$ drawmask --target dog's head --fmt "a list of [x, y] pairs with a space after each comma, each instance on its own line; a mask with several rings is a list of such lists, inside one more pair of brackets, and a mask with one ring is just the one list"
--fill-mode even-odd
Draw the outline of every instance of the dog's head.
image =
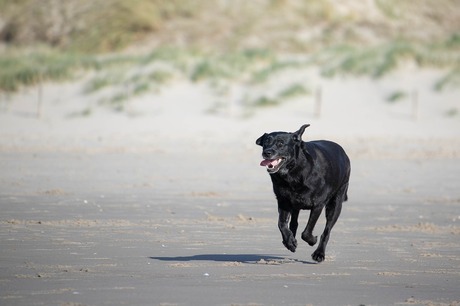
[[288, 165], [295, 157], [297, 151], [298, 153], [302, 140], [302, 136], [305, 130], [310, 124], [305, 124], [297, 131], [293, 133], [285, 132], [273, 132], [268, 134], [266, 133], [256, 140], [256, 144], [263, 147], [262, 156], [264, 159], [260, 164], [261, 166], [265, 166], [270, 174], [273, 174], [278, 172], [282, 173], [287, 171], [286, 165]]

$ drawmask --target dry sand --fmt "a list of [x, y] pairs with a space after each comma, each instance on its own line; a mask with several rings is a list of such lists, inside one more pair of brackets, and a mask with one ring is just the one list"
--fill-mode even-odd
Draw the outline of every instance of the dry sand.
[[[447, 112], [459, 108], [458, 90], [437, 94], [429, 88], [436, 72], [430, 71], [396, 73], [378, 82], [364, 79], [313, 79], [323, 90], [323, 107], [320, 118], [315, 117], [312, 98], [304, 98], [273, 108], [259, 109], [251, 117], [240, 117], [237, 104], [218, 114], [206, 113], [213, 103], [205, 86], [178, 82], [156, 95], [136, 98], [126, 113], [116, 114], [100, 108], [87, 117], [67, 116], [93, 102], [81, 93], [81, 83], [49, 84], [44, 87], [41, 118], [35, 118], [37, 93], [35, 88], [3, 100], [0, 116], [0, 305], [460, 305], [460, 115], [447, 116]], [[352, 159], [352, 176], [348, 201], [332, 233], [325, 262], [316, 265], [310, 256], [314, 249], [301, 242], [295, 254], [283, 248], [277, 226], [277, 210], [268, 175], [259, 165], [260, 149], [253, 143], [261, 133], [276, 130], [295, 130], [303, 123], [311, 123], [305, 134], [306, 139], [326, 138], [342, 143]], [[402, 86], [417, 90], [420, 108], [417, 120], [412, 117], [410, 99], [390, 105], [381, 97]], [[314, 232], [320, 235], [324, 223], [322, 219]], [[308, 215], [304, 212], [300, 218], [303, 225]]]

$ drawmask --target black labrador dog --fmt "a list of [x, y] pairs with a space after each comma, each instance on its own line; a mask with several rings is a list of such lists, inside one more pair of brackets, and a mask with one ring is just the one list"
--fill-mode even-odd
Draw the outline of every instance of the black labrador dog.
[[309, 124], [305, 124], [295, 133], [279, 132], [266, 133], [256, 140], [256, 144], [263, 147], [262, 157], [265, 159], [259, 164], [266, 167], [272, 181], [274, 190], [278, 203], [279, 218], [278, 225], [281, 232], [284, 246], [294, 253], [297, 246], [296, 233], [298, 226], [298, 217], [301, 209], [311, 210], [308, 222], [301, 236], [310, 246], [316, 245], [317, 237], [313, 235], [313, 229], [324, 207], [326, 212], [326, 224], [318, 246], [312, 255], [313, 260], [320, 262], [325, 259], [325, 251], [329, 238], [331, 230], [341, 213], [342, 203], [347, 200], [347, 193], [351, 168], [350, 160], [341, 146], [333, 142], [324, 140], [304, 142], [301, 137]]

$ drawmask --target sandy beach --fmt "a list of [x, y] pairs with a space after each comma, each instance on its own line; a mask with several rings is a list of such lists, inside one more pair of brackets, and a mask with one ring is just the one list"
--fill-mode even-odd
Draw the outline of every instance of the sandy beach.
[[[0, 99], [0, 305], [429, 305], [460, 305], [460, 130], [458, 90], [433, 91], [432, 84], [438, 72], [429, 70], [414, 71], [406, 70], [393, 72], [379, 81], [356, 78], [324, 79], [309, 71], [310, 82], [323, 91], [320, 117], [315, 110], [314, 95], [298, 98], [275, 107], [259, 108], [246, 115], [236, 101], [215, 112], [210, 112], [215, 103], [205, 85], [178, 81], [157, 93], [135, 97], [126, 112], [118, 113], [94, 105], [90, 116], [74, 116], [76, 112], [96, 102], [82, 94], [82, 82], [43, 84], [40, 112], [37, 118], [37, 87]], [[311, 123], [304, 135], [304, 140], [327, 139], [340, 143], [351, 157], [352, 169], [349, 198], [331, 235], [325, 262], [318, 264], [311, 260], [312, 248], [302, 241], [294, 254], [284, 248], [277, 226], [277, 209], [269, 176], [259, 164], [261, 151], [254, 141], [263, 133], [277, 130], [294, 131], [304, 123]], [[411, 97], [393, 104], [384, 101], [385, 96], [400, 87], [417, 93], [418, 110], [414, 115]], [[324, 215], [314, 231], [320, 235], [324, 225]], [[300, 226], [305, 226], [308, 212], [300, 214]]]

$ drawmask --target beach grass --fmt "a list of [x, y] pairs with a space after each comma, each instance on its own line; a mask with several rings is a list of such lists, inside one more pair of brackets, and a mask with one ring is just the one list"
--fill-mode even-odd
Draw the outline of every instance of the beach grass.
[[[263, 1], [259, 4], [238, 2], [228, 6], [219, 1], [137, 0], [128, 3], [122, 0], [70, 1], [32, 0], [10, 1], [0, 0], [0, 15], [5, 21], [0, 37], [7, 45], [0, 52], [0, 92], [13, 93], [27, 87], [43, 83], [70, 80], [91, 74], [85, 86], [85, 94], [94, 94], [110, 89], [110, 95], [103, 95], [101, 104], [114, 106], [119, 110], [132, 97], [160, 90], [169, 82], [175, 79], [209, 83], [220, 96], [233, 83], [254, 86], [268, 83], [278, 75], [312, 67], [318, 68], [323, 77], [346, 76], [362, 76], [379, 79], [408, 61], [422, 68], [436, 68], [446, 72], [433, 86], [433, 90], [440, 91], [460, 86], [460, 34], [455, 31], [456, 19], [449, 1], [441, 0], [431, 11], [431, 17], [419, 13], [416, 22], [409, 18], [414, 13], [427, 11], [432, 5], [426, 2], [419, 6], [407, 3], [376, 1], [376, 10], [382, 14], [383, 21], [373, 22], [360, 11], [342, 12], [330, 1], [313, 1], [307, 4], [301, 1]], [[266, 94], [250, 99], [249, 105], [276, 105], [297, 96], [309, 94], [308, 84], [287, 84], [284, 91], [271, 96]], [[427, 24], [423, 40], [417, 29], [408, 27], [395, 33], [401, 22]], [[295, 35], [301, 28], [319, 27], [317, 35], [312, 34], [307, 38], [300, 38]], [[151, 37], [155, 43], [141, 52], [136, 48]], [[364, 40], [366, 32], [378, 33], [379, 39]], [[434, 35], [437, 26], [446, 29], [442, 35]], [[439, 18], [439, 23], [430, 23], [432, 18]], [[238, 18], [244, 18], [247, 22], [237, 23]], [[213, 32], [225, 33], [216, 37]], [[273, 18], [282, 15], [281, 19]]]

